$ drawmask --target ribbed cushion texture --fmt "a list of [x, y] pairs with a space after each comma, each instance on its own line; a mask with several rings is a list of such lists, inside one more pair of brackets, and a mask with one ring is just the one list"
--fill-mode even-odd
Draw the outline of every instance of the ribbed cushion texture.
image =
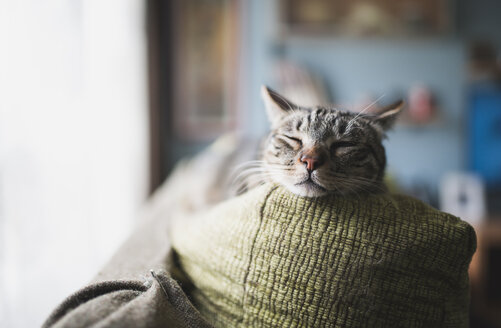
[[468, 327], [469, 290], [468, 266], [476, 247], [474, 228], [456, 217], [436, 210], [408, 196], [384, 194], [343, 197], [333, 195], [319, 198], [305, 198], [292, 194], [280, 186], [264, 185], [236, 198], [231, 199], [191, 218], [178, 220], [172, 225], [171, 236], [181, 273], [192, 285], [190, 297], [203, 316], [216, 327]]

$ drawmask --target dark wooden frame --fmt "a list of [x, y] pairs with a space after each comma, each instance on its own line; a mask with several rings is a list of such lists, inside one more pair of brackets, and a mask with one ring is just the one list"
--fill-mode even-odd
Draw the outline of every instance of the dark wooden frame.
[[[234, 74], [228, 84], [233, 88], [229, 93], [228, 106], [224, 109], [226, 116], [215, 122], [199, 121], [183, 118], [180, 114], [186, 106], [186, 96], [182, 93], [183, 76], [182, 65], [186, 52], [179, 51], [180, 37], [180, 19], [182, 19], [182, 10], [185, 0], [147, 0], [146, 23], [148, 46], [149, 100], [150, 150], [150, 191], [154, 191], [166, 178], [179, 156], [188, 155], [197, 150], [216, 136], [227, 130], [233, 129], [237, 125], [239, 88], [240, 83], [238, 71], [240, 44], [236, 43], [239, 36], [241, 23], [238, 18], [241, 11], [241, 0], [226, 0], [225, 2], [231, 5], [231, 13], [233, 21], [233, 32], [235, 43], [232, 47], [234, 52], [231, 57]], [[180, 148], [184, 153], [180, 154]]]
[[170, 90], [170, 80], [166, 77], [170, 76], [171, 68], [168, 63], [172, 60], [172, 52], [169, 45], [171, 44], [173, 27], [170, 18], [172, 15], [173, 6], [171, 1], [157, 0], [146, 0], [146, 21], [148, 65], [149, 112], [150, 150], [150, 192], [152, 192], [163, 182], [167, 175], [167, 157], [169, 144], [166, 141], [167, 137], [167, 130], [166, 128], [169, 124], [169, 115], [165, 108], [169, 108], [171, 104], [172, 94], [167, 90]]
[[[185, 0], [174, 1], [176, 14], [174, 18], [174, 23], [177, 28], [173, 41], [174, 47], [173, 78], [177, 81], [173, 85], [175, 93], [173, 116], [174, 131], [177, 137], [184, 140], [203, 141], [210, 139], [235, 126], [238, 90], [237, 71], [238, 73], [239, 29], [238, 19], [239, 13], [239, 0]], [[220, 98], [221, 102], [210, 112], [209, 99]], [[203, 74], [202, 67], [214, 73], [224, 72], [218, 79], [218, 74]], [[213, 89], [204, 93], [203, 87]], [[194, 27], [193, 22], [197, 22], [198, 26]]]

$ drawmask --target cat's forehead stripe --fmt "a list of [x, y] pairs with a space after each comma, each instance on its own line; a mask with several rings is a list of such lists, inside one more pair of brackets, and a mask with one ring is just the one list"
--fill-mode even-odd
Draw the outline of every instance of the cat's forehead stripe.
[[282, 125], [276, 131], [280, 133], [302, 134], [318, 141], [332, 136], [343, 137], [350, 137], [362, 140], [379, 139], [381, 135], [364, 116], [358, 116], [353, 112], [342, 111], [332, 108], [319, 107], [321, 106], [307, 110], [296, 111], [286, 119]]

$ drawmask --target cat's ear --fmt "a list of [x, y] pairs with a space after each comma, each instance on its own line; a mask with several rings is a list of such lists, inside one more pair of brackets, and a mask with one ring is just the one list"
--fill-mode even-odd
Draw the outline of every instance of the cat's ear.
[[400, 100], [396, 102], [379, 110], [378, 109], [378, 114], [374, 115], [372, 120], [376, 123], [383, 128], [384, 131], [390, 129], [394, 124], [404, 105], [404, 100]]
[[261, 88], [261, 94], [265, 104], [267, 114], [269, 119], [272, 123], [276, 122], [285, 116], [293, 109], [297, 109], [298, 107], [290, 101], [284, 97], [268, 87], [263, 85]]

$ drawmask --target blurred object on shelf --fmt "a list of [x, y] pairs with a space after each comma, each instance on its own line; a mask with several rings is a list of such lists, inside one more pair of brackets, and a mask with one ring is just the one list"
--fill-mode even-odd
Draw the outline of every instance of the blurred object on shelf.
[[495, 189], [501, 187], [501, 85], [493, 83], [481, 83], [483, 84], [472, 85], [470, 93], [468, 126], [469, 134], [469, 168], [483, 178], [486, 184], [489, 189]]
[[477, 41], [470, 45], [469, 52], [469, 74], [471, 82], [496, 81], [501, 81], [501, 69], [496, 48], [491, 42], [483, 41]]
[[279, 61], [276, 66], [276, 77], [278, 86], [277, 89], [286, 97], [299, 106], [315, 106], [321, 104], [327, 104], [331, 102], [331, 100], [327, 92], [326, 86], [321, 78], [315, 75], [307, 69], [289, 61]]
[[287, 15], [286, 20], [291, 24], [303, 25], [313, 27], [317, 26], [319, 27], [331, 25], [334, 25], [338, 17], [335, 1], [315, 0], [288, 0], [283, 1], [285, 10]]
[[432, 122], [436, 117], [436, 113], [437, 111], [434, 102], [434, 98], [431, 89], [424, 85], [416, 85], [411, 87], [408, 94], [408, 107], [405, 113], [405, 117], [410, 123], [417, 124], [423, 124]]
[[448, 0], [408, 0], [404, 2], [385, 0], [374, 0], [370, 1], [364, 0], [339, 1], [325, 0], [282, 0], [283, 19], [286, 32], [298, 33], [361, 37], [386, 36], [408, 37], [413, 36], [430, 36], [443, 35], [451, 32], [453, 25], [452, 19], [453, 13], [452, 6]]
[[344, 20], [344, 31], [347, 35], [362, 36], [385, 35], [390, 34], [396, 23], [391, 14], [383, 6], [369, 2], [361, 2], [352, 6], [345, 19]]
[[484, 220], [486, 216], [486, 209], [485, 186], [481, 178], [477, 175], [465, 172], [452, 172], [445, 175], [441, 180], [439, 193], [440, 199], [440, 210], [450, 213], [459, 217], [473, 225], [477, 224]]

